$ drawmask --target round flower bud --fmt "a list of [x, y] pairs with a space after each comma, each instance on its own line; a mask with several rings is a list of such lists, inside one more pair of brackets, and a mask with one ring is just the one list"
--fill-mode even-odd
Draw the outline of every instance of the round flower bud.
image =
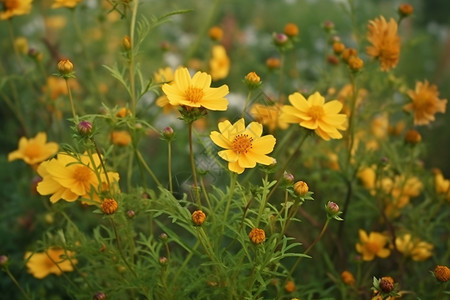
[[346, 270], [342, 272], [340, 276], [342, 281], [347, 285], [351, 285], [350, 286], [355, 284], [355, 279], [352, 273]]
[[398, 8], [398, 14], [402, 17], [406, 17], [410, 15], [414, 12], [414, 9], [412, 5], [408, 3], [402, 3]]
[[216, 26], [214, 26], [209, 29], [208, 34], [211, 39], [217, 41], [221, 40], [223, 36], [223, 31], [220, 27]]
[[348, 65], [352, 71], [358, 71], [363, 67], [364, 63], [362, 59], [356, 56], [350, 56], [347, 61]]
[[389, 293], [393, 291], [394, 289], [394, 281], [392, 277], [382, 277], [379, 284], [380, 289], [385, 293]]
[[419, 143], [420, 143], [422, 138], [419, 132], [413, 129], [412, 130], [408, 130], [405, 134], [405, 142], [411, 144], [411, 145], [415, 145]]
[[125, 50], [130, 50], [131, 48], [131, 40], [129, 36], [128, 35], [124, 37], [123, 36], [122, 42], [122, 46], [124, 49]]
[[128, 218], [132, 219], [133, 218], [135, 217], [135, 212], [132, 210], [128, 210], [127, 213]]
[[74, 67], [71, 61], [67, 59], [63, 59], [58, 62], [57, 67], [60, 74], [64, 76], [64, 75], [68, 75], [73, 72], [73, 69]]
[[167, 41], [163, 41], [162, 43], [161, 41], [160, 48], [163, 51], [168, 51], [170, 48], [170, 43]]
[[92, 133], [93, 126], [91, 122], [87, 121], [80, 121], [77, 126], [77, 129], [80, 135], [85, 136], [87, 136]]
[[297, 25], [293, 23], [287, 23], [284, 28], [284, 34], [288, 36], [289, 37], [294, 37], [298, 35], [299, 33], [299, 29]]
[[254, 72], [249, 72], [245, 77], [244, 81], [247, 86], [249, 89], [253, 89], [258, 88], [261, 84], [261, 80], [259, 76]]
[[437, 280], [441, 282], [447, 282], [450, 278], [450, 269], [446, 266], [437, 265], [434, 270], [434, 272], [433, 272]]
[[111, 198], [106, 198], [108, 199], [104, 199], [101, 205], [101, 211], [106, 214], [109, 215], [113, 214], [117, 211], [118, 207], [118, 205], [117, 201]]
[[125, 117], [131, 113], [129, 109], [125, 107], [120, 108], [117, 112], [116, 115], [116, 116], [120, 118], [124, 118]]
[[289, 173], [288, 173], [285, 171], [283, 175], [283, 178], [285, 182], [289, 184], [293, 183], [295, 179], [293, 174]]
[[163, 242], [166, 242], [168, 239], [168, 235], [165, 233], [161, 233], [159, 237]]
[[281, 63], [279, 59], [277, 58], [271, 57], [266, 60], [266, 66], [270, 69], [276, 69], [280, 67]]
[[326, 206], [327, 210], [330, 214], [337, 214], [340, 210], [339, 206], [334, 202], [329, 201]]
[[356, 49], [352, 48], [347, 48], [345, 49], [344, 49], [342, 53], [342, 57], [344, 60], [348, 62], [349, 58], [353, 56], [357, 56], [357, 54], [358, 54]]
[[205, 222], [206, 216], [204, 212], [200, 210], [197, 210], [192, 213], [192, 220], [195, 225], [199, 226], [203, 224]]
[[94, 293], [93, 300], [105, 300], [106, 298], [106, 297], [105, 293], [101, 292], [97, 292], [95, 295]]
[[8, 257], [5, 255], [1, 255], [0, 258], [0, 267], [1, 267], [5, 266], [8, 262]]
[[288, 41], [288, 36], [286, 34], [282, 33], [274, 33], [273, 36], [273, 40], [275, 44], [276, 45], [281, 46], [287, 43]]
[[334, 41], [332, 48], [333, 46], [333, 50], [335, 54], [340, 54], [345, 50], [345, 46], [342, 42], [338, 41], [336, 41], [335, 43]]
[[159, 264], [163, 266], [164, 265], [166, 265], [168, 260], [167, 257], [160, 257], [159, 260]]
[[339, 61], [338, 57], [337, 57], [334, 55], [331, 54], [327, 56], [327, 62], [331, 65], [338, 65], [340, 61]]
[[289, 280], [290, 281], [286, 281], [288, 282], [286, 283], [284, 288], [287, 293], [291, 293], [295, 291], [295, 285], [293, 281]]
[[309, 188], [306, 182], [302, 181], [297, 181], [294, 185], [294, 189], [295, 193], [301, 197], [305, 196], [308, 193], [309, 189]]
[[263, 229], [255, 228], [254, 228], [250, 231], [249, 236], [249, 238], [253, 244], [257, 245], [260, 244], [265, 241], [265, 233]]
[[325, 21], [323, 24], [323, 28], [328, 32], [332, 31], [333, 30], [335, 26], [333, 22], [331, 21]]
[[166, 127], [162, 130], [162, 135], [165, 139], [170, 140], [172, 139], [174, 135], [174, 131], [172, 127], [168, 126]]

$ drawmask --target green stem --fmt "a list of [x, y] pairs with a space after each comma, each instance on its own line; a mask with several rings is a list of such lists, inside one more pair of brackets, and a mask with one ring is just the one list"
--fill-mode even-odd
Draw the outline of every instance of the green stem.
[[180, 268], [178, 268], [178, 272], [174, 275], [173, 280], [172, 279], [173, 284], [176, 284], [178, 278], [187, 266], [189, 262], [192, 258], [194, 255], [194, 253], [200, 244], [200, 242], [197, 238], [196, 244], [193, 246], [191, 251], [186, 258]]
[[252, 91], [250, 90], [249, 90], [245, 103], [241, 118], [245, 118], [246, 111], [251, 98]]
[[256, 225], [254, 226], [258, 227], [261, 219], [262, 214], [263, 216], [264, 208], [266, 207], [268, 199], [267, 195], [268, 193], [268, 187], [267, 189], [268, 183], [268, 173], [266, 173], [263, 181], [264, 183], [264, 187], [261, 200], [260, 206], [257, 218]]
[[281, 104], [283, 104], [283, 97], [282, 99], [283, 92], [284, 72], [285, 56], [283, 52], [281, 52], [280, 55], [280, 66], [279, 70], [280, 74], [279, 79], [279, 87], [278, 85], [279, 93], [278, 102]]
[[122, 259], [127, 267], [133, 274], [137, 279], [138, 277], [138, 276], [136, 272], [134, 270], [129, 264], [125, 257], [124, 253], [123, 253], [119, 239], [119, 237], [116, 226], [112, 218], [109, 219], [113, 228], [116, 240], [116, 244], [120, 255]]
[[133, 0], [132, 14], [130, 28], [130, 47], [129, 54], [130, 52], [129, 61], [129, 75], [130, 79], [131, 99], [131, 107], [132, 115], [136, 117], [136, 98], [135, 87], [134, 64], [134, 42], [136, 18], [137, 14], [137, 10], [139, 2], [139, 0], [135, 0], [134, 2]]
[[19, 53], [15, 43], [15, 38], [12, 23], [12, 18], [9, 18], [7, 24], [8, 22], [8, 27], [12, 45], [14, 50], [14, 52], [20, 68], [22, 72], [25, 72], [25, 69]]
[[145, 161], [142, 155], [139, 150], [136, 149], [135, 151], [136, 155], [141, 163], [144, 167], [146, 170], [150, 175], [157, 185], [161, 188], [163, 188], [163, 187], [158, 179], [151, 169]]
[[22, 294], [25, 299], [30, 300], [32, 300], [31, 299], [25, 291], [21, 286], [14, 276], [10, 271], [8, 267], [9, 266], [4, 266], [4, 269], [7, 274], [13, 282], [18, 288]]
[[[225, 224], [227, 220], [228, 215], [232, 200], [232, 196], [233, 196], [236, 183], [237, 179], [237, 173], [232, 172], [230, 178], [230, 185], [228, 197], [226, 206], [223, 220], [223, 224]], [[223, 228], [222, 231], [223, 233]]]
[[173, 189], [172, 174], [172, 152], [171, 141], [168, 141], [168, 168], [169, 190], [172, 194], [173, 193]]
[[76, 126], [78, 122], [78, 118], [75, 109], [73, 101], [73, 99], [70, 86], [68, 82], [68, 78], [63, 78], [65, 79], [66, 87], [68, 92], [69, 102], [70, 100], [71, 110], [73, 115], [73, 119]]
[[193, 149], [193, 133], [192, 135], [193, 127], [193, 122], [189, 122], [188, 125], [188, 135], [189, 141], [190, 161], [193, 176], [195, 197], [197, 205], [198, 208], [201, 209], [200, 195], [195, 164], [194, 154]]

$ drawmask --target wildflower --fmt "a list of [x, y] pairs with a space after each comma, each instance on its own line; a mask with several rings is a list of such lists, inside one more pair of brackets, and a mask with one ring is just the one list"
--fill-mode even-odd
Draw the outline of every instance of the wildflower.
[[349, 57], [357, 56], [358, 53], [356, 49], [352, 48], [347, 48], [343, 50], [341, 55], [343, 60], [347, 62], [348, 64], [348, 60], [351, 58]]
[[76, 253], [69, 251], [65, 251], [64, 249], [53, 247], [48, 249], [44, 252], [38, 252], [34, 253], [30, 252], [26, 252], [24, 257], [26, 261], [26, 265], [28, 269], [28, 272], [38, 279], [42, 279], [50, 274], [55, 274], [59, 276], [64, 272], [68, 272], [73, 271], [73, 265], [77, 263], [76, 259], [72, 258]]
[[387, 71], [396, 66], [399, 60], [400, 48], [400, 38], [397, 32], [397, 22], [391, 18], [388, 23], [383, 16], [379, 18], [369, 21], [367, 38], [372, 45], [366, 48], [366, 53], [371, 56], [380, 60], [382, 70]]
[[24, 160], [27, 164], [31, 165], [35, 165], [47, 159], [53, 155], [57, 152], [59, 147], [57, 143], [51, 142], [47, 142], [47, 136], [45, 132], [40, 132], [33, 138], [28, 139], [24, 137], [20, 138], [18, 146], [18, 150], [13, 151], [8, 154], [8, 161], [20, 159]]
[[159, 264], [162, 266], [166, 265], [168, 260], [167, 257], [160, 257], [159, 260]]
[[295, 193], [301, 197], [305, 196], [309, 191], [309, 188], [306, 182], [302, 181], [297, 181], [294, 185], [294, 189]]
[[354, 71], [358, 71], [363, 67], [364, 63], [362, 59], [356, 56], [352, 56], [348, 59], [347, 63], [351, 70]]
[[254, 168], [257, 162], [264, 165], [271, 165], [274, 159], [266, 155], [267, 154], [273, 151], [276, 141], [273, 135], [262, 136], [263, 127], [260, 123], [254, 122], [245, 127], [245, 122], [243, 118], [232, 124], [228, 120], [218, 123], [219, 132], [215, 131], [211, 132], [210, 137], [215, 144], [225, 149], [218, 152], [219, 156], [228, 162], [228, 167], [230, 171], [240, 174], [247, 168]]
[[206, 216], [204, 212], [200, 210], [197, 210], [192, 213], [192, 220], [194, 224], [198, 226], [202, 225], [205, 221], [206, 220]]
[[229, 93], [228, 85], [223, 85], [217, 88], [210, 87], [211, 81], [211, 76], [203, 72], [197, 72], [191, 79], [187, 68], [178, 68], [175, 72], [174, 80], [173, 84], [170, 85], [166, 83], [161, 87], [167, 96], [171, 105], [179, 105], [186, 106], [191, 108], [196, 107], [203, 107], [207, 109], [223, 111], [227, 109], [228, 101], [223, 97]]
[[136, 214], [134, 210], [128, 210], [126, 213], [128, 218], [132, 219], [133, 218], [134, 218]]
[[398, 8], [398, 12], [401, 17], [406, 17], [410, 15], [414, 12], [414, 8], [411, 4], [407, 3], [401, 3]]
[[211, 39], [217, 41], [221, 40], [223, 36], [223, 31], [220, 27], [216, 26], [214, 26], [209, 29], [208, 34]]
[[375, 193], [374, 188], [375, 190], [376, 174], [375, 166], [370, 166], [372, 167], [367, 167], [363, 168], [358, 172], [357, 176], [360, 180], [364, 187], [370, 191], [371, 191], [371, 195]]
[[126, 116], [131, 114], [130, 110], [129, 109], [125, 107], [121, 107], [117, 112], [116, 115], [117, 117], [122, 118], [126, 117]]
[[108, 198], [103, 200], [100, 207], [102, 212], [108, 215], [114, 214], [117, 210], [118, 208], [118, 204], [116, 200], [111, 198]]
[[347, 285], [354, 285], [355, 283], [355, 279], [352, 273], [346, 270], [342, 272], [340, 276], [342, 281]]
[[280, 119], [282, 105], [277, 103], [273, 105], [253, 104], [249, 112], [256, 121], [262, 124], [267, 127], [270, 132], [274, 132], [277, 129], [286, 129], [289, 125], [289, 124]]
[[298, 35], [299, 33], [299, 29], [297, 25], [293, 23], [287, 23], [284, 28], [284, 34], [288, 36], [289, 37], [294, 37]]
[[273, 57], [271, 57], [266, 60], [266, 66], [270, 69], [276, 69], [280, 67], [281, 63], [280, 59]]
[[154, 73], [154, 79], [156, 83], [171, 83], [174, 79], [174, 73], [172, 68], [168, 67], [164, 68], [159, 68], [157, 72]]
[[107, 298], [106, 299], [106, 294], [102, 292], [98, 292], [94, 294], [93, 299], [94, 300], [106, 300]]
[[339, 114], [343, 106], [342, 103], [337, 100], [333, 100], [326, 103], [324, 98], [317, 92], [305, 99], [300, 93], [297, 92], [289, 96], [289, 101], [293, 106], [287, 105], [283, 106], [280, 118], [283, 121], [289, 123], [297, 123], [301, 126], [308, 129], [313, 130], [322, 138], [325, 140], [336, 139], [341, 139], [342, 135], [338, 130], [346, 130], [347, 115], [343, 114]]
[[388, 240], [386, 236], [380, 233], [376, 232], [371, 232], [368, 236], [365, 231], [360, 229], [359, 232], [360, 243], [356, 243], [356, 248], [357, 252], [361, 253], [363, 261], [371, 261], [377, 256], [381, 258], [387, 258], [390, 254], [390, 249], [384, 248], [387, 244]]
[[439, 112], [444, 114], [446, 110], [447, 99], [439, 99], [439, 92], [437, 89], [436, 85], [430, 85], [426, 79], [424, 82], [416, 82], [415, 90], [409, 90], [408, 95], [411, 99], [413, 101], [403, 107], [408, 112], [414, 111], [414, 125], [426, 125], [435, 120], [435, 114]]
[[245, 77], [244, 81], [247, 86], [249, 89], [253, 89], [258, 88], [261, 84], [261, 80], [259, 76], [254, 72], [249, 72]]
[[322, 26], [325, 30], [325, 31], [329, 32], [333, 32], [333, 30], [335, 27], [334, 23], [331, 21], [328, 20], [326, 21], [322, 24]]
[[295, 179], [293, 174], [292, 173], [288, 173], [285, 171], [284, 170], [283, 177], [284, 182], [288, 184], [292, 184], [293, 183]]
[[1, 1], [3, 7], [3, 11], [0, 11], [0, 20], [4, 20], [12, 18], [12, 17], [22, 15], [29, 14], [31, 10], [33, 0], [0, 0], [0, 3]]
[[[66, 83], [64, 79], [59, 77], [52, 76], [47, 78], [46, 84], [43, 88], [43, 92], [48, 95], [51, 100], [55, 100], [62, 95], [67, 95], [68, 93]], [[68, 81], [71, 90], [79, 90], [80, 88], [79, 83], [75, 80]]]
[[169, 126], [165, 127], [162, 131], [162, 133], [161, 133], [165, 140], [166, 139], [167, 141], [171, 141], [173, 139], [174, 135], [174, 131], [172, 127]]
[[450, 201], [450, 180], [444, 178], [443, 174], [442, 173], [439, 169], [434, 169], [433, 171], [434, 175], [434, 179], [435, 189], [436, 193], [445, 195], [448, 201]]
[[255, 227], [255, 228], [252, 229], [249, 234], [249, 238], [253, 244], [257, 245], [260, 244], [265, 241], [265, 233], [263, 229], [260, 229]]
[[334, 53], [336, 54], [340, 54], [345, 50], [345, 46], [342, 42], [338, 41], [337, 41], [335, 42], [334, 42], [332, 46], [333, 50]]
[[290, 281], [287, 281], [284, 288], [287, 293], [291, 293], [294, 292], [296, 287], [295, 288], [295, 283], [293, 281], [289, 280]]
[[0, 258], [0, 267], [6, 266], [8, 262], [8, 257], [5, 255], [1, 255]]
[[441, 282], [447, 282], [450, 278], [450, 270], [447, 266], [437, 265], [434, 270], [434, 272], [433, 272], [437, 280]]
[[411, 257], [415, 261], [422, 261], [427, 259], [432, 256], [432, 251], [434, 247], [432, 244], [422, 241], [416, 238], [413, 240], [411, 234], [405, 234], [396, 238], [395, 241], [396, 249], [406, 257]]
[[131, 135], [125, 130], [116, 130], [111, 133], [111, 140], [114, 145], [122, 146], [126, 146], [130, 144], [132, 140]]
[[215, 81], [218, 80], [226, 78], [228, 76], [230, 68], [230, 60], [228, 56], [227, 57], [226, 49], [221, 45], [214, 45], [212, 49], [212, 55], [210, 61], [209, 60], [211, 78]]
[[54, 0], [53, 4], [52, 4], [51, 8], [58, 8], [62, 7], [73, 8], [82, 0]]
[[420, 143], [422, 138], [419, 132], [415, 130], [411, 129], [413, 130], [408, 130], [405, 134], [405, 142], [410, 144], [413, 145]]
[[64, 77], [71, 74], [73, 71], [74, 66], [73, 65], [71, 61], [67, 59], [62, 59], [64, 60], [60, 60], [57, 65], [58, 70], [61, 76]]

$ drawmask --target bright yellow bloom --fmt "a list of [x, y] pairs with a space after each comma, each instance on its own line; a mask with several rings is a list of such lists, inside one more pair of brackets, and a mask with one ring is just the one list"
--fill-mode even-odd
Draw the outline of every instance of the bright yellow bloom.
[[[37, 170], [39, 175], [44, 179], [37, 184], [37, 191], [42, 195], [51, 195], [50, 200], [53, 204], [62, 199], [71, 202], [76, 200], [80, 197], [87, 199], [98, 201], [98, 193], [109, 189], [106, 176], [100, 167], [100, 159], [97, 154], [92, 155], [92, 159], [96, 169], [101, 171], [100, 182], [92, 167], [92, 163], [88, 155], [80, 155], [79, 160], [76, 158], [65, 153], [59, 153], [57, 157], [49, 161], [42, 163]], [[108, 177], [111, 184], [116, 183], [119, 179], [118, 173], [113, 172], [108, 172]], [[93, 192], [93, 198], [91, 199], [91, 192]], [[110, 187], [112, 188], [114, 192], [114, 187]]]
[[397, 32], [398, 26], [396, 21], [392, 18], [387, 22], [383, 16], [369, 21], [367, 39], [373, 45], [366, 48], [366, 53], [371, 56], [380, 60], [382, 70], [387, 71], [396, 66], [399, 60], [400, 50], [400, 38]]
[[167, 96], [171, 105], [178, 105], [190, 107], [203, 107], [210, 110], [215, 110], [222, 111], [226, 110], [228, 106], [228, 102], [226, 98], [224, 98], [229, 92], [228, 85], [223, 85], [217, 88], [210, 87], [211, 83], [211, 76], [203, 72], [198, 72], [191, 78], [187, 68], [178, 68], [175, 72], [174, 80], [173, 84], [163, 84], [162, 89]]
[[397, 250], [405, 256], [410, 257], [415, 261], [422, 261], [427, 259], [432, 256], [432, 251], [434, 247], [432, 244], [422, 241], [416, 238], [412, 240], [411, 234], [404, 234], [404, 235], [395, 239], [395, 243]]
[[337, 130], [345, 130], [347, 126], [347, 116], [344, 114], [339, 114], [343, 106], [342, 103], [337, 100], [333, 100], [326, 103], [324, 98], [317, 92], [308, 97], [308, 101], [300, 93], [296, 92], [296, 93], [289, 95], [289, 101], [292, 105], [287, 105], [283, 106], [280, 118], [281, 121], [289, 123], [296, 123], [305, 128], [313, 130], [322, 138], [326, 140], [335, 139], [341, 139], [343, 135]]
[[74, 252], [64, 250], [60, 248], [50, 248], [46, 251], [37, 253], [27, 252], [24, 257], [26, 261], [27, 259], [26, 265], [28, 269], [28, 272], [38, 279], [42, 279], [47, 276], [51, 274], [61, 275], [63, 271], [64, 272], [68, 272], [73, 271], [73, 265], [77, 264], [77, 260], [73, 258]]
[[45, 132], [40, 132], [33, 138], [28, 139], [24, 137], [20, 138], [18, 146], [18, 150], [9, 153], [8, 157], [8, 161], [20, 159], [24, 160], [27, 164], [34, 165], [39, 163], [47, 159], [58, 151], [58, 144], [53, 142], [47, 143], [47, 136]]
[[228, 76], [230, 68], [230, 60], [228, 56], [227, 57], [226, 49], [221, 45], [214, 45], [212, 49], [212, 54], [211, 58], [209, 62], [210, 68], [210, 72], [211, 76], [214, 81], [226, 78]]
[[270, 132], [274, 132], [277, 129], [285, 129], [288, 127], [288, 123], [284, 122], [280, 119], [281, 110], [282, 104], [268, 105], [268, 106], [261, 104], [253, 104], [249, 112], [256, 121], [262, 124], [267, 127]]
[[437, 89], [436, 85], [430, 85], [426, 79], [424, 82], [416, 82], [415, 90], [409, 90], [408, 95], [412, 100], [412, 102], [404, 106], [405, 111], [414, 111], [414, 125], [425, 125], [435, 120], [434, 115], [439, 112], [444, 114], [446, 110], [447, 99], [439, 99], [439, 92]]
[[215, 144], [227, 150], [218, 151], [219, 156], [228, 162], [228, 169], [236, 173], [241, 174], [247, 168], [254, 168], [257, 162], [264, 165], [269, 165], [273, 163], [274, 159], [266, 155], [272, 152], [276, 142], [276, 140], [273, 135], [261, 136], [263, 131], [263, 127], [260, 123], [254, 122], [250, 123], [246, 128], [244, 119], [243, 118], [232, 124], [227, 120], [219, 123], [218, 126], [220, 132], [215, 131], [211, 132], [210, 137]]
[[2, 4], [4, 11], [0, 11], [0, 19], [3, 20], [9, 19], [15, 16], [28, 14], [31, 10], [32, 6], [32, 1], [34, 0], [0, 0]]
[[62, 7], [73, 8], [80, 2], [82, 1], [80, 0], [54, 0], [54, 1], [51, 7], [54, 8], [58, 8]]
[[377, 256], [381, 258], [387, 258], [390, 254], [390, 250], [385, 247], [388, 241], [387, 237], [381, 233], [375, 232], [371, 232], [368, 236], [365, 231], [360, 229], [359, 232], [360, 243], [356, 243], [356, 248], [357, 252], [361, 253], [363, 261], [371, 261]]

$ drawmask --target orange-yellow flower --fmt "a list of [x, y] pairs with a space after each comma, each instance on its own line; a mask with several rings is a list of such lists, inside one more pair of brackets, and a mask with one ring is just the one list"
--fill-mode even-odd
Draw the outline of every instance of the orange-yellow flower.
[[126, 146], [131, 143], [132, 139], [130, 134], [125, 130], [116, 130], [111, 133], [111, 140], [114, 145], [122, 146]]
[[252, 242], [252, 243], [256, 245], [260, 244], [265, 241], [265, 233], [263, 229], [260, 229], [255, 227], [255, 228], [252, 229], [249, 234], [249, 238]]
[[439, 92], [437, 89], [436, 85], [429, 84], [427, 80], [423, 82], [416, 82], [415, 90], [409, 90], [408, 95], [413, 101], [403, 107], [407, 111], [414, 111], [414, 125], [425, 125], [435, 120], [435, 114], [439, 112], [444, 114], [446, 110], [447, 99], [439, 99]]
[[289, 123], [296, 123], [305, 128], [313, 130], [322, 138], [326, 140], [335, 139], [342, 139], [342, 134], [337, 130], [345, 130], [347, 125], [347, 115], [339, 113], [343, 107], [342, 103], [337, 100], [333, 100], [326, 103], [324, 97], [317, 92], [313, 94], [306, 100], [304, 96], [297, 92], [289, 96], [289, 101], [292, 105], [287, 105], [283, 106], [280, 118], [281, 121]]
[[263, 127], [260, 123], [254, 122], [250, 123], [246, 128], [244, 119], [243, 118], [232, 124], [227, 120], [219, 123], [218, 126], [220, 132], [215, 131], [211, 132], [210, 137], [215, 144], [227, 150], [218, 151], [219, 156], [228, 162], [228, 167], [230, 171], [240, 174], [247, 168], [254, 168], [257, 162], [264, 165], [269, 165], [273, 163], [274, 159], [266, 155], [272, 152], [276, 142], [276, 140], [273, 135], [261, 136], [263, 131]]
[[450, 201], [450, 181], [449, 179], [445, 179], [442, 173], [439, 169], [435, 169], [433, 170], [434, 174], [434, 180], [436, 193], [440, 194], [444, 194], [447, 200]]
[[371, 261], [377, 256], [381, 258], [387, 258], [390, 254], [390, 250], [385, 247], [388, 241], [387, 237], [381, 233], [375, 232], [371, 232], [368, 236], [365, 231], [360, 229], [359, 232], [360, 243], [356, 243], [356, 250], [361, 254], [364, 261]]
[[51, 274], [61, 275], [63, 271], [64, 272], [68, 272], [73, 271], [73, 265], [77, 263], [77, 260], [73, 258], [75, 252], [68, 251], [62, 250], [64, 249], [53, 247], [44, 252], [26, 252], [24, 257], [26, 261], [26, 265], [28, 269], [28, 272], [38, 279], [42, 279], [47, 276]]
[[31, 10], [32, 6], [32, 1], [34, 0], [0, 0], [0, 3], [1, 1], [3, 7], [3, 11], [0, 11], [0, 19], [3, 20], [9, 19], [15, 16], [28, 14]]
[[366, 47], [366, 53], [375, 58], [379, 59], [382, 71], [387, 71], [396, 66], [399, 60], [400, 50], [400, 38], [397, 32], [398, 26], [396, 21], [392, 18], [387, 22], [383, 16], [369, 21], [367, 39], [372, 45]]
[[253, 104], [249, 112], [253, 117], [256, 121], [262, 124], [267, 127], [270, 132], [274, 132], [277, 129], [285, 129], [288, 127], [288, 123], [284, 122], [280, 119], [280, 117], [282, 104], [269, 105], [257, 104]]
[[434, 247], [432, 244], [422, 241], [417, 238], [412, 238], [411, 234], [405, 234], [402, 236], [400, 236], [395, 239], [395, 243], [397, 250], [401, 253], [406, 257], [411, 257], [415, 261], [422, 261], [427, 259], [432, 256], [432, 251]]
[[228, 85], [223, 85], [217, 88], [210, 87], [211, 83], [211, 76], [203, 72], [198, 72], [191, 78], [187, 68], [178, 68], [175, 72], [173, 84], [163, 84], [162, 89], [167, 96], [171, 105], [178, 105], [190, 107], [203, 107], [210, 110], [215, 110], [222, 111], [226, 110], [228, 106], [228, 102], [226, 98], [224, 98], [229, 92]]
[[210, 72], [211, 76], [214, 81], [226, 78], [228, 76], [230, 67], [230, 60], [226, 52], [226, 49], [221, 45], [214, 45], [212, 49], [212, 54], [211, 58], [209, 62], [210, 68]]
[[54, 0], [54, 1], [51, 7], [54, 8], [65, 7], [69, 8], [73, 8], [82, 0]]
[[20, 159], [24, 160], [27, 164], [34, 165], [39, 163], [47, 159], [58, 151], [58, 144], [53, 142], [47, 143], [47, 136], [45, 132], [40, 132], [33, 138], [28, 139], [24, 137], [20, 138], [18, 146], [18, 150], [9, 153], [8, 157], [8, 161]]

